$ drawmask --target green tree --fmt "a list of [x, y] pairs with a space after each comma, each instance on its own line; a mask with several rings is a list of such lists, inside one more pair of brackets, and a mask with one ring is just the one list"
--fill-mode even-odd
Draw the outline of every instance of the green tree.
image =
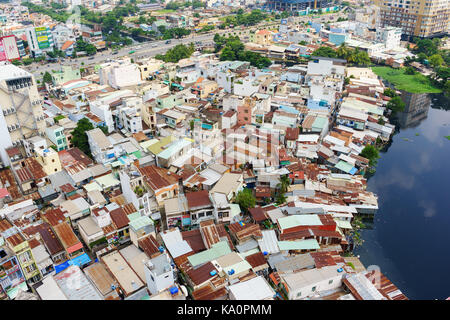
[[236, 60], [236, 58], [234, 52], [231, 48], [227, 46], [222, 51], [220, 55], [220, 60], [223, 61], [232, 61]]
[[47, 71], [46, 71], [43, 77], [43, 82], [46, 83], [52, 83], [52, 78], [51, 74]]
[[416, 73], [415, 69], [413, 67], [409, 66], [410, 67], [406, 67], [405, 70], [405, 74], [408, 75], [415, 75]]
[[329, 47], [323, 46], [321, 46], [321, 47], [315, 50], [311, 55], [314, 56], [323, 57], [336, 58], [337, 56], [337, 54], [335, 50]]
[[405, 104], [401, 98], [400, 96], [393, 96], [389, 101], [386, 106], [388, 109], [392, 110], [394, 114], [398, 112], [402, 112], [404, 110]]
[[394, 92], [396, 91], [390, 88], [386, 88], [383, 93], [383, 95], [387, 96], [393, 98], [391, 97], [397, 96], [396, 92]]
[[239, 205], [244, 212], [248, 212], [248, 209], [251, 208], [255, 207], [256, 203], [256, 199], [253, 195], [251, 189], [245, 188], [237, 193], [235, 201]]
[[91, 122], [86, 118], [83, 118], [77, 122], [77, 126], [76, 127], [72, 133], [72, 144], [76, 147], [77, 147], [82, 151], [89, 156], [91, 156], [90, 147], [88, 142], [88, 138], [86, 132], [87, 131], [94, 129], [94, 128]]
[[154, 58], [160, 59], [166, 62], [173, 62], [175, 63], [182, 59], [189, 58], [195, 50], [195, 46], [191, 43], [188, 47], [183, 44], [179, 44], [167, 51], [165, 55], [158, 55]]
[[291, 182], [287, 175], [286, 177], [285, 175], [280, 177], [280, 182], [277, 186], [277, 187], [280, 191], [280, 192], [284, 194], [285, 193], [288, 191], [288, 188], [291, 183]]
[[379, 158], [379, 152], [377, 148], [372, 145], [366, 145], [360, 154], [360, 156], [361, 156], [369, 160], [369, 164], [371, 167], [376, 166], [378, 158]]
[[418, 54], [417, 59], [420, 63], [422, 63], [427, 59], [427, 55], [424, 53], [422, 52]]
[[444, 60], [440, 54], [435, 54], [431, 56], [430, 55], [429, 59], [428, 59], [430, 63], [434, 68], [439, 67], [444, 63]]

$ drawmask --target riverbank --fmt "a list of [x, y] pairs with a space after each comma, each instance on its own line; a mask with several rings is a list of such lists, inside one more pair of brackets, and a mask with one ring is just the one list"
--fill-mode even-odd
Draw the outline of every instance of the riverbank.
[[396, 69], [389, 67], [372, 67], [372, 71], [380, 77], [396, 86], [396, 89], [406, 91], [412, 93], [441, 93], [442, 90], [434, 86], [429, 79], [425, 76], [419, 73], [412, 75], [405, 74], [405, 69]]
[[365, 266], [377, 265], [386, 276], [410, 299], [446, 299], [449, 295], [450, 279], [446, 276], [450, 260], [450, 256], [446, 254], [446, 244], [450, 239], [450, 221], [447, 191], [450, 187], [449, 182], [450, 169], [442, 159], [447, 159], [450, 155], [449, 142], [444, 137], [450, 134], [450, 112], [444, 108], [450, 102], [442, 97], [439, 101], [435, 95], [430, 95], [430, 99], [409, 99], [405, 109], [412, 115], [399, 120], [399, 132], [393, 136], [392, 141], [381, 153], [381, 157], [378, 162], [376, 174], [367, 181], [367, 190], [376, 193], [379, 198], [379, 209], [375, 217], [373, 227], [361, 230], [361, 237], [365, 242], [353, 252], [358, 255]]

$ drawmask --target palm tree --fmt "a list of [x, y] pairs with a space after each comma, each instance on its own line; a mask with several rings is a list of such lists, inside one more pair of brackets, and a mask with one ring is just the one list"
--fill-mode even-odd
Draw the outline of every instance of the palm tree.
[[290, 184], [290, 179], [285, 175], [280, 177], [280, 183], [278, 183], [277, 188], [279, 188], [279, 189], [282, 194], [286, 193]]

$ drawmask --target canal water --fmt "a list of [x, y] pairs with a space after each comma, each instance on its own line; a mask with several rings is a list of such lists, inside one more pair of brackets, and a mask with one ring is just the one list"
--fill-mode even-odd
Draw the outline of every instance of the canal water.
[[365, 266], [378, 265], [383, 273], [410, 299], [444, 299], [450, 297], [450, 141], [444, 137], [450, 135], [450, 100], [442, 95], [428, 94], [413, 94], [403, 93], [402, 98], [406, 103], [405, 112], [399, 115], [399, 129], [393, 137], [392, 142], [380, 155], [375, 175], [368, 180], [368, 190], [378, 194], [379, 208], [371, 228], [362, 231], [363, 245], [354, 250]]

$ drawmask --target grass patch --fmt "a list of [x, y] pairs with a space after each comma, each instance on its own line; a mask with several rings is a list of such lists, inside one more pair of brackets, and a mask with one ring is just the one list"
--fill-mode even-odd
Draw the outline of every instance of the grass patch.
[[155, 13], [160, 14], [165, 14], [174, 12], [177, 10], [169, 9], [160, 9], [162, 10], [158, 10], [154, 11]]
[[441, 93], [442, 90], [434, 86], [427, 77], [422, 74], [418, 73], [414, 75], [407, 75], [404, 68], [400, 69], [394, 69], [390, 67], [372, 67], [373, 72], [385, 80], [395, 85], [396, 89], [406, 91], [412, 93]]
[[450, 134], [449, 136], [445, 136], [445, 139], [446, 137], [449, 141], [450, 139]]

